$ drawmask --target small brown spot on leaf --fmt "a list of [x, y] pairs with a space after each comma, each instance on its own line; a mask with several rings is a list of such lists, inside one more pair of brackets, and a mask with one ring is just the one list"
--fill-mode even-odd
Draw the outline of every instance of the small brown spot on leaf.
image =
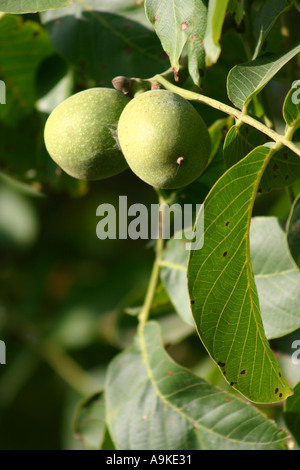
[[185, 31], [188, 27], [188, 24], [184, 22], [181, 24], [181, 31]]
[[218, 365], [221, 367], [225, 367], [225, 363], [224, 363], [220, 361], [219, 360]]
[[226, 397], [225, 399], [225, 403], [226, 401], [227, 403], [230, 401], [229, 397]]
[[245, 130], [248, 135], [249, 132], [249, 128], [250, 127], [246, 126]]
[[196, 302], [193, 300], [191, 300], [190, 303], [192, 305]]
[[273, 167], [273, 171], [277, 171], [278, 169], [278, 168], [277, 164], [274, 164]]
[[236, 382], [230, 382], [230, 386], [232, 386], [236, 384]]
[[277, 387], [275, 390], [275, 394], [277, 394], [279, 390]]
[[281, 372], [279, 372], [279, 377], [282, 377]]
[[223, 254], [223, 257], [226, 257], [227, 256], [227, 252], [226, 250]]
[[246, 372], [246, 370], [243, 370], [239, 373], [242, 375], [244, 375]]
[[283, 394], [281, 392], [279, 395], [279, 398], [282, 398]]
[[231, 221], [227, 221], [225, 225], [228, 226], [230, 222]]
[[168, 370], [168, 375], [172, 376], [173, 374], [174, 373], [170, 370]]

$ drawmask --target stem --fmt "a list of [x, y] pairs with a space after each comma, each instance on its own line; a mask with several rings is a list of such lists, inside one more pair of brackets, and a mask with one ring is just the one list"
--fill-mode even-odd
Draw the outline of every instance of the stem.
[[69, 386], [78, 391], [81, 395], [85, 396], [100, 388], [99, 383], [88, 373], [83, 370], [78, 363], [73, 360], [60, 346], [45, 338], [40, 338], [33, 326], [23, 320], [17, 318], [18, 324], [22, 326], [18, 331], [17, 335], [24, 344], [37, 356], [48, 364]]
[[292, 141], [287, 139], [285, 134], [284, 136], [277, 133], [252, 117], [242, 112], [237, 109], [227, 105], [212, 98], [184, 89], [170, 83], [158, 74], [152, 78], [167, 89], [179, 95], [188, 100], [201, 102], [221, 111], [236, 118], [238, 120], [250, 125], [265, 134], [277, 143], [281, 143], [287, 147], [300, 157], [300, 150]]
[[[164, 241], [162, 237], [162, 230], [163, 212], [164, 211], [160, 212], [159, 227], [159, 231], [158, 238], [156, 244], [156, 255], [146, 295], [143, 307], [139, 315], [139, 328], [138, 326], [139, 333], [142, 333], [145, 326], [148, 320], [156, 289], [159, 278], [160, 266], [164, 245]], [[165, 201], [161, 195], [159, 198], [159, 204], [165, 203]], [[162, 204], [162, 208], [164, 207]]]
[[39, 354], [53, 369], [67, 384], [84, 396], [91, 393], [91, 392], [100, 388], [99, 383], [87, 373], [69, 356], [59, 347], [48, 341], [44, 340], [39, 344], [34, 346], [33, 349], [39, 353]]

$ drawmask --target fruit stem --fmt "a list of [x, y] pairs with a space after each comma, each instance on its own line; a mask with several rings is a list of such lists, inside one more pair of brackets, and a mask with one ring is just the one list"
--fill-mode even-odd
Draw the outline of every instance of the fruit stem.
[[236, 118], [239, 121], [241, 121], [257, 129], [269, 137], [277, 143], [281, 143], [287, 147], [300, 157], [300, 149], [285, 135], [281, 135], [250, 116], [237, 109], [204, 95], [183, 89], [169, 82], [159, 74], [149, 80], [155, 81], [163, 85], [168, 90], [178, 94], [188, 100], [201, 102], [221, 111]]
[[165, 200], [163, 196], [159, 195], [159, 203], [161, 210], [159, 213], [159, 231], [158, 238], [156, 244], [156, 255], [152, 270], [151, 276], [149, 282], [147, 291], [143, 307], [139, 315], [139, 325], [138, 330], [141, 334], [148, 320], [155, 293], [159, 278], [160, 266], [161, 261], [164, 247], [164, 241], [162, 235], [163, 212], [165, 205]]

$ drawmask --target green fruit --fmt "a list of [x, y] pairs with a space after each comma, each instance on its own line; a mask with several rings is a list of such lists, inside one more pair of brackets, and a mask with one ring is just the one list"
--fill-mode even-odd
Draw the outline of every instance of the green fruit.
[[155, 187], [165, 189], [173, 189], [186, 186], [196, 179], [204, 170], [210, 154], [210, 138], [206, 125], [201, 117], [190, 103], [180, 96], [167, 90], [152, 90], [137, 96], [126, 106], [121, 115], [118, 126], [118, 137], [120, 146], [129, 166], [138, 177], [147, 183]]
[[53, 160], [68, 174], [76, 178], [84, 180], [94, 180], [103, 179], [117, 174], [125, 170], [128, 166], [119, 148], [117, 137], [117, 125], [121, 112], [129, 102], [129, 98], [114, 89], [102, 88], [92, 88], [78, 93], [67, 99], [55, 108], [47, 120], [44, 133], [46, 147]]

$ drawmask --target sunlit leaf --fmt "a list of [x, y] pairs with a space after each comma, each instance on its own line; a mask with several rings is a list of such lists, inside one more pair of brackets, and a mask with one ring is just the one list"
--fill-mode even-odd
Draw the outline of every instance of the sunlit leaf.
[[229, 73], [227, 82], [228, 96], [235, 106], [241, 109], [247, 107], [253, 97], [263, 89], [265, 85], [269, 82], [280, 69], [300, 51], [300, 45], [297, 45], [287, 53], [281, 54], [275, 54], [267, 53], [252, 61], [234, 66]]

